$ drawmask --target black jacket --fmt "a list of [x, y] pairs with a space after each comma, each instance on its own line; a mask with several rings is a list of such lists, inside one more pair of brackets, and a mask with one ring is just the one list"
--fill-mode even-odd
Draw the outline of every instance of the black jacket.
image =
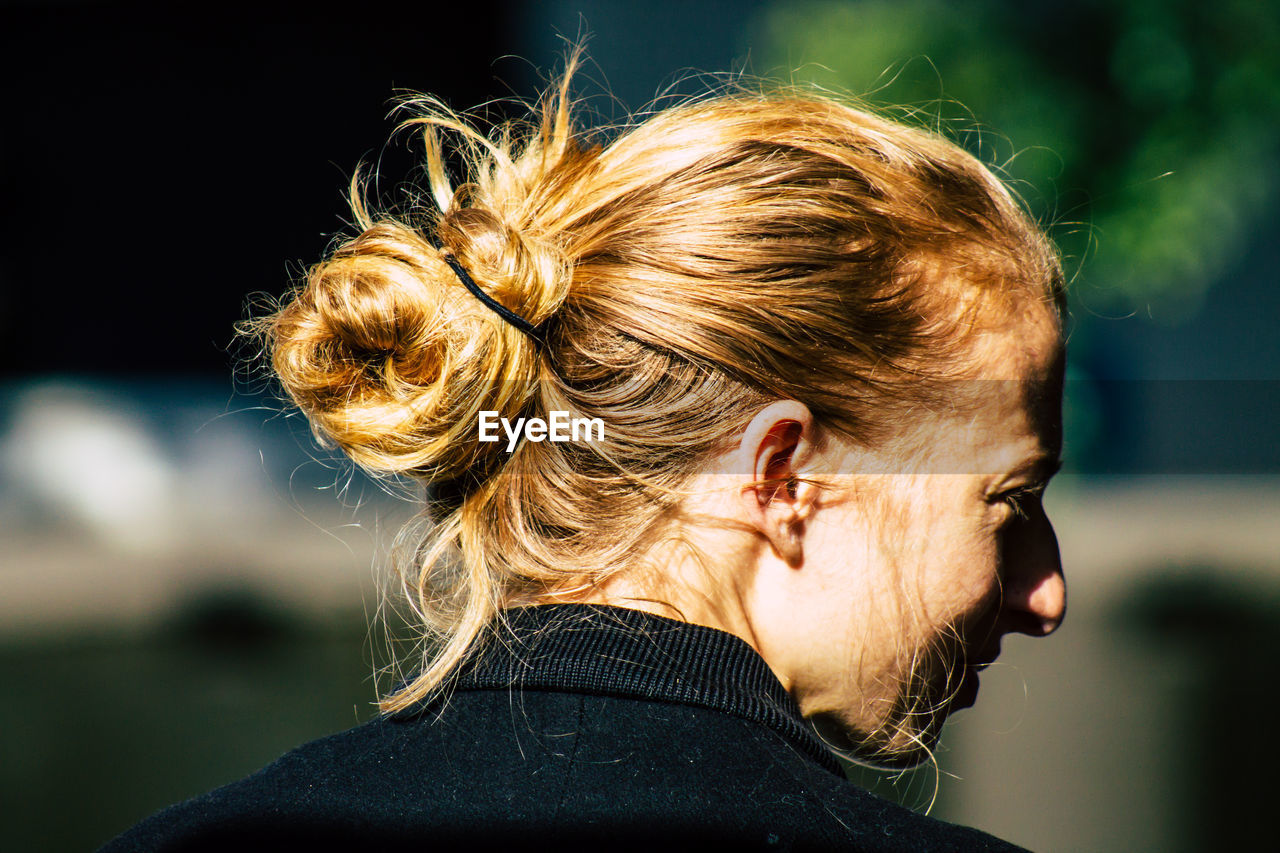
[[462, 669], [447, 694], [420, 707], [302, 746], [247, 778], [163, 811], [109, 843], [103, 851], [288, 850], [486, 850], [490, 849], [711, 850], [1005, 851], [1018, 849], [974, 830], [922, 817], [849, 783], [765, 663], [745, 642], [727, 633], [630, 610], [582, 605], [553, 605], [511, 610], [510, 629], [490, 638]]

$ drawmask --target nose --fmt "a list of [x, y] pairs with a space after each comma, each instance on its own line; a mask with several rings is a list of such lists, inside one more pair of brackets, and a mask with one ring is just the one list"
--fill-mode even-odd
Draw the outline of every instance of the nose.
[[1002, 619], [1005, 623], [1005, 630], [1040, 637], [1049, 635], [1059, 627], [1065, 617], [1066, 605], [1066, 587], [1057, 538], [1051, 523], [1042, 507], [1028, 508], [1028, 517], [1016, 520], [1006, 531], [1004, 545], [1005, 575], [1003, 585]]

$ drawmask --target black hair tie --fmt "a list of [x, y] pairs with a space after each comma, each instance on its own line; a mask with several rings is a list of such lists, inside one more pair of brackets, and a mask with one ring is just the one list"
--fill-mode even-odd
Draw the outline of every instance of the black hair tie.
[[445, 262], [450, 266], [464, 286], [480, 301], [509, 324], [527, 335], [538, 344], [546, 346], [545, 326], [532, 324], [516, 313], [508, 309], [480, 288], [461, 264], [450, 253], [441, 255]]

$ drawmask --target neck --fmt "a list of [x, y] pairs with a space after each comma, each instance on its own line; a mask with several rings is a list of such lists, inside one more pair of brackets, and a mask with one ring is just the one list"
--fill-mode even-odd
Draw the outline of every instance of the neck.
[[614, 575], [586, 591], [578, 601], [628, 608], [721, 630], [741, 638], [759, 652], [759, 647], [751, 616], [752, 568], [757, 560], [754, 552], [768, 544], [744, 531], [728, 530], [695, 532], [686, 529], [648, 559], [630, 570]]

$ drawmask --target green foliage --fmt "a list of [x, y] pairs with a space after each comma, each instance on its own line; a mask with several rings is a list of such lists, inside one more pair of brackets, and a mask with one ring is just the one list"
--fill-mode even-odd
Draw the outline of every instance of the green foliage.
[[905, 105], [915, 120], [942, 128], [1006, 174], [1041, 219], [1052, 224], [1072, 268], [1080, 270], [1076, 298], [1093, 310], [1134, 312], [1172, 323], [1191, 314], [1276, 200], [1280, 162], [1280, 4], [1250, 0], [1213, 2], [1141, 0], [1068, 4], [924, 0], [810, 0], [772, 3], [756, 22], [757, 61], [774, 73], [864, 95], [873, 103]]

